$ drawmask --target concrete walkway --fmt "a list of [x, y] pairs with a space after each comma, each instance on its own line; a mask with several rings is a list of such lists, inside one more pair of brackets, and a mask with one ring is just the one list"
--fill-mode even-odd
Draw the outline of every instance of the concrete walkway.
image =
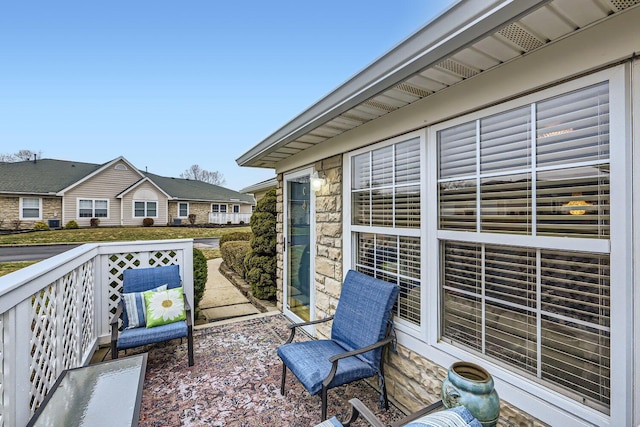
[[208, 269], [208, 278], [205, 291], [202, 299], [200, 302], [200, 309], [201, 315], [207, 323], [220, 320], [256, 314], [261, 313], [243, 294], [239, 289], [224, 276], [219, 271], [222, 258], [218, 258], [207, 261]]

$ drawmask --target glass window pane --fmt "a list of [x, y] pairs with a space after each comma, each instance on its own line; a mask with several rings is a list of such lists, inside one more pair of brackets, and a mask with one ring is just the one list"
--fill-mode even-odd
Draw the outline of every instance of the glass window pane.
[[137, 217], [142, 217], [146, 216], [145, 213], [145, 203], [143, 202], [134, 202], [134, 216]]
[[480, 131], [480, 163], [481, 173], [500, 172], [524, 169], [531, 166], [531, 107], [525, 107], [492, 116], [481, 120]]
[[222, 213], [226, 213], [227, 211], [227, 205], [219, 205], [220, 211]]
[[375, 226], [382, 226], [391, 227], [394, 225], [393, 208], [393, 189], [381, 189], [379, 190], [373, 190], [371, 196], [371, 223]]
[[409, 186], [407, 187], [400, 187], [396, 188], [395, 203], [395, 226], [399, 228], [420, 228], [420, 186]]
[[446, 129], [438, 132], [439, 178], [442, 179], [467, 176], [476, 174], [476, 122], [474, 121]]
[[519, 234], [531, 234], [532, 229], [531, 218], [532, 213], [531, 198], [531, 174], [520, 174], [481, 179], [481, 231], [491, 232]]
[[184, 217], [188, 216], [188, 204], [186, 203], [180, 203], [179, 206], [179, 215], [180, 217]]
[[352, 159], [351, 185], [352, 189], [366, 189], [370, 187], [371, 160], [370, 158], [371, 154], [368, 152], [354, 157]]
[[537, 233], [541, 235], [552, 235], [578, 237], [603, 238], [608, 238], [610, 233], [609, 168], [608, 164], [603, 165], [575, 168], [561, 169], [537, 173]]
[[213, 204], [211, 205], [212, 213], [218, 213], [219, 211], [219, 205], [217, 204]]
[[537, 104], [537, 162], [538, 166], [562, 165], [568, 162], [572, 163], [586, 161], [608, 160], [609, 156], [609, 91], [608, 82], [566, 94], [541, 102]]
[[392, 185], [394, 176], [393, 173], [393, 146], [387, 147], [372, 151], [371, 180], [371, 185], [373, 188]]
[[370, 194], [370, 190], [365, 190], [352, 193], [352, 224], [357, 225], [371, 225], [371, 217]]
[[474, 231], [477, 229], [476, 219], [476, 194], [477, 192], [475, 180], [466, 180], [462, 181], [454, 181], [444, 182], [439, 184], [439, 229], [465, 230]]
[[420, 180], [420, 140], [416, 138], [416, 139], [401, 143], [395, 146], [396, 165], [395, 166], [395, 184], [410, 183], [418, 183]]
[[486, 303], [486, 333], [485, 353], [509, 364], [534, 374], [537, 373], [537, 321], [535, 312], [519, 308], [496, 303]]
[[147, 202], [147, 216], [152, 217], [158, 216], [157, 215], [157, 203], [155, 202]]

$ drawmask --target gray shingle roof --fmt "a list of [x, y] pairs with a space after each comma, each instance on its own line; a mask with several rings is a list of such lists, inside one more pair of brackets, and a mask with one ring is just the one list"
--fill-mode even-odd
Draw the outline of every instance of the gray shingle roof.
[[[41, 194], [50, 194], [59, 192], [101, 168], [104, 165], [49, 159], [41, 159], [36, 161], [28, 161], [5, 163], [0, 163], [0, 193]], [[166, 177], [140, 171], [174, 199], [197, 201], [253, 203], [253, 197], [233, 190], [199, 181]]]
[[103, 165], [48, 159], [42, 159], [35, 161], [26, 161], [7, 163], [0, 163], [0, 192], [7, 193], [19, 193], [42, 194], [56, 193], [99, 169]]
[[146, 172], [142, 173], [173, 198], [184, 200], [219, 201], [235, 201], [247, 203], [253, 203], [253, 197], [249, 195], [245, 194], [219, 186], [199, 181], [179, 178], [165, 177]]

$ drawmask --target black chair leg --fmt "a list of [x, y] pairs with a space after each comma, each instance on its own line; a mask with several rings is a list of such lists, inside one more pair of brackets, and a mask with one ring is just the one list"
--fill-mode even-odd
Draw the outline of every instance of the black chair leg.
[[385, 379], [383, 366], [381, 363], [380, 370], [381, 377], [382, 379], [381, 392], [383, 399], [384, 404], [384, 408], [387, 412], [389, 409], [388, 397], [387, 393], [386, 384], [386, 379]]
[[117, 343], [114, 341], [112, 341], [111, 344], [111, 358], [113, 359], [117, 359], [118, 357]]
[[282, 374], [281, 387], [280, 391], [282, 396], [283, 395], [284, 397], [285, 392], [285, 388], [286, 372], [287, 368], [285, 364], [283, 362]]
[[321, 422], [325, 421], [327, 418], [327, 388], [323, 386], [322, 388], [321, 395], [322, 402], [321, 407]]
[[187, 341], [188, 339], [188, 352], [189, 366], [193, 366], [194, 364], [194, 357], [193, 338], [192, 329], [193, 328], [189, 327]]

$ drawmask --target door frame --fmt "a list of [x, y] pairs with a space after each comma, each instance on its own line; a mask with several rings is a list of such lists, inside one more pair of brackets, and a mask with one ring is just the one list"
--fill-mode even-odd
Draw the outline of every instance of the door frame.
[[[283, 296], [282, 307], [284, 315], [295, 322], [304, 322], [305, 320], [289, 310], [288, 302], [289, 298], [289, 280], [290, 274], [289, 269], [288, 252], [290, 243], [289, 228], [289, 181], [306, 176], [310, 179], [315, 170], [312, 166], [292, 172], [283, 175], [283, 279]], [[316, 225], [315, 192], [310, 189], [309, 200], [309, 276], [310, 280], [309, 299], [309, 312], [310, 320], [315, 320], [315, 269], [316, 235], [315, 231]], [[315, 328], [312, 326], [303, 327], [308, 334], [315, 335]]]

